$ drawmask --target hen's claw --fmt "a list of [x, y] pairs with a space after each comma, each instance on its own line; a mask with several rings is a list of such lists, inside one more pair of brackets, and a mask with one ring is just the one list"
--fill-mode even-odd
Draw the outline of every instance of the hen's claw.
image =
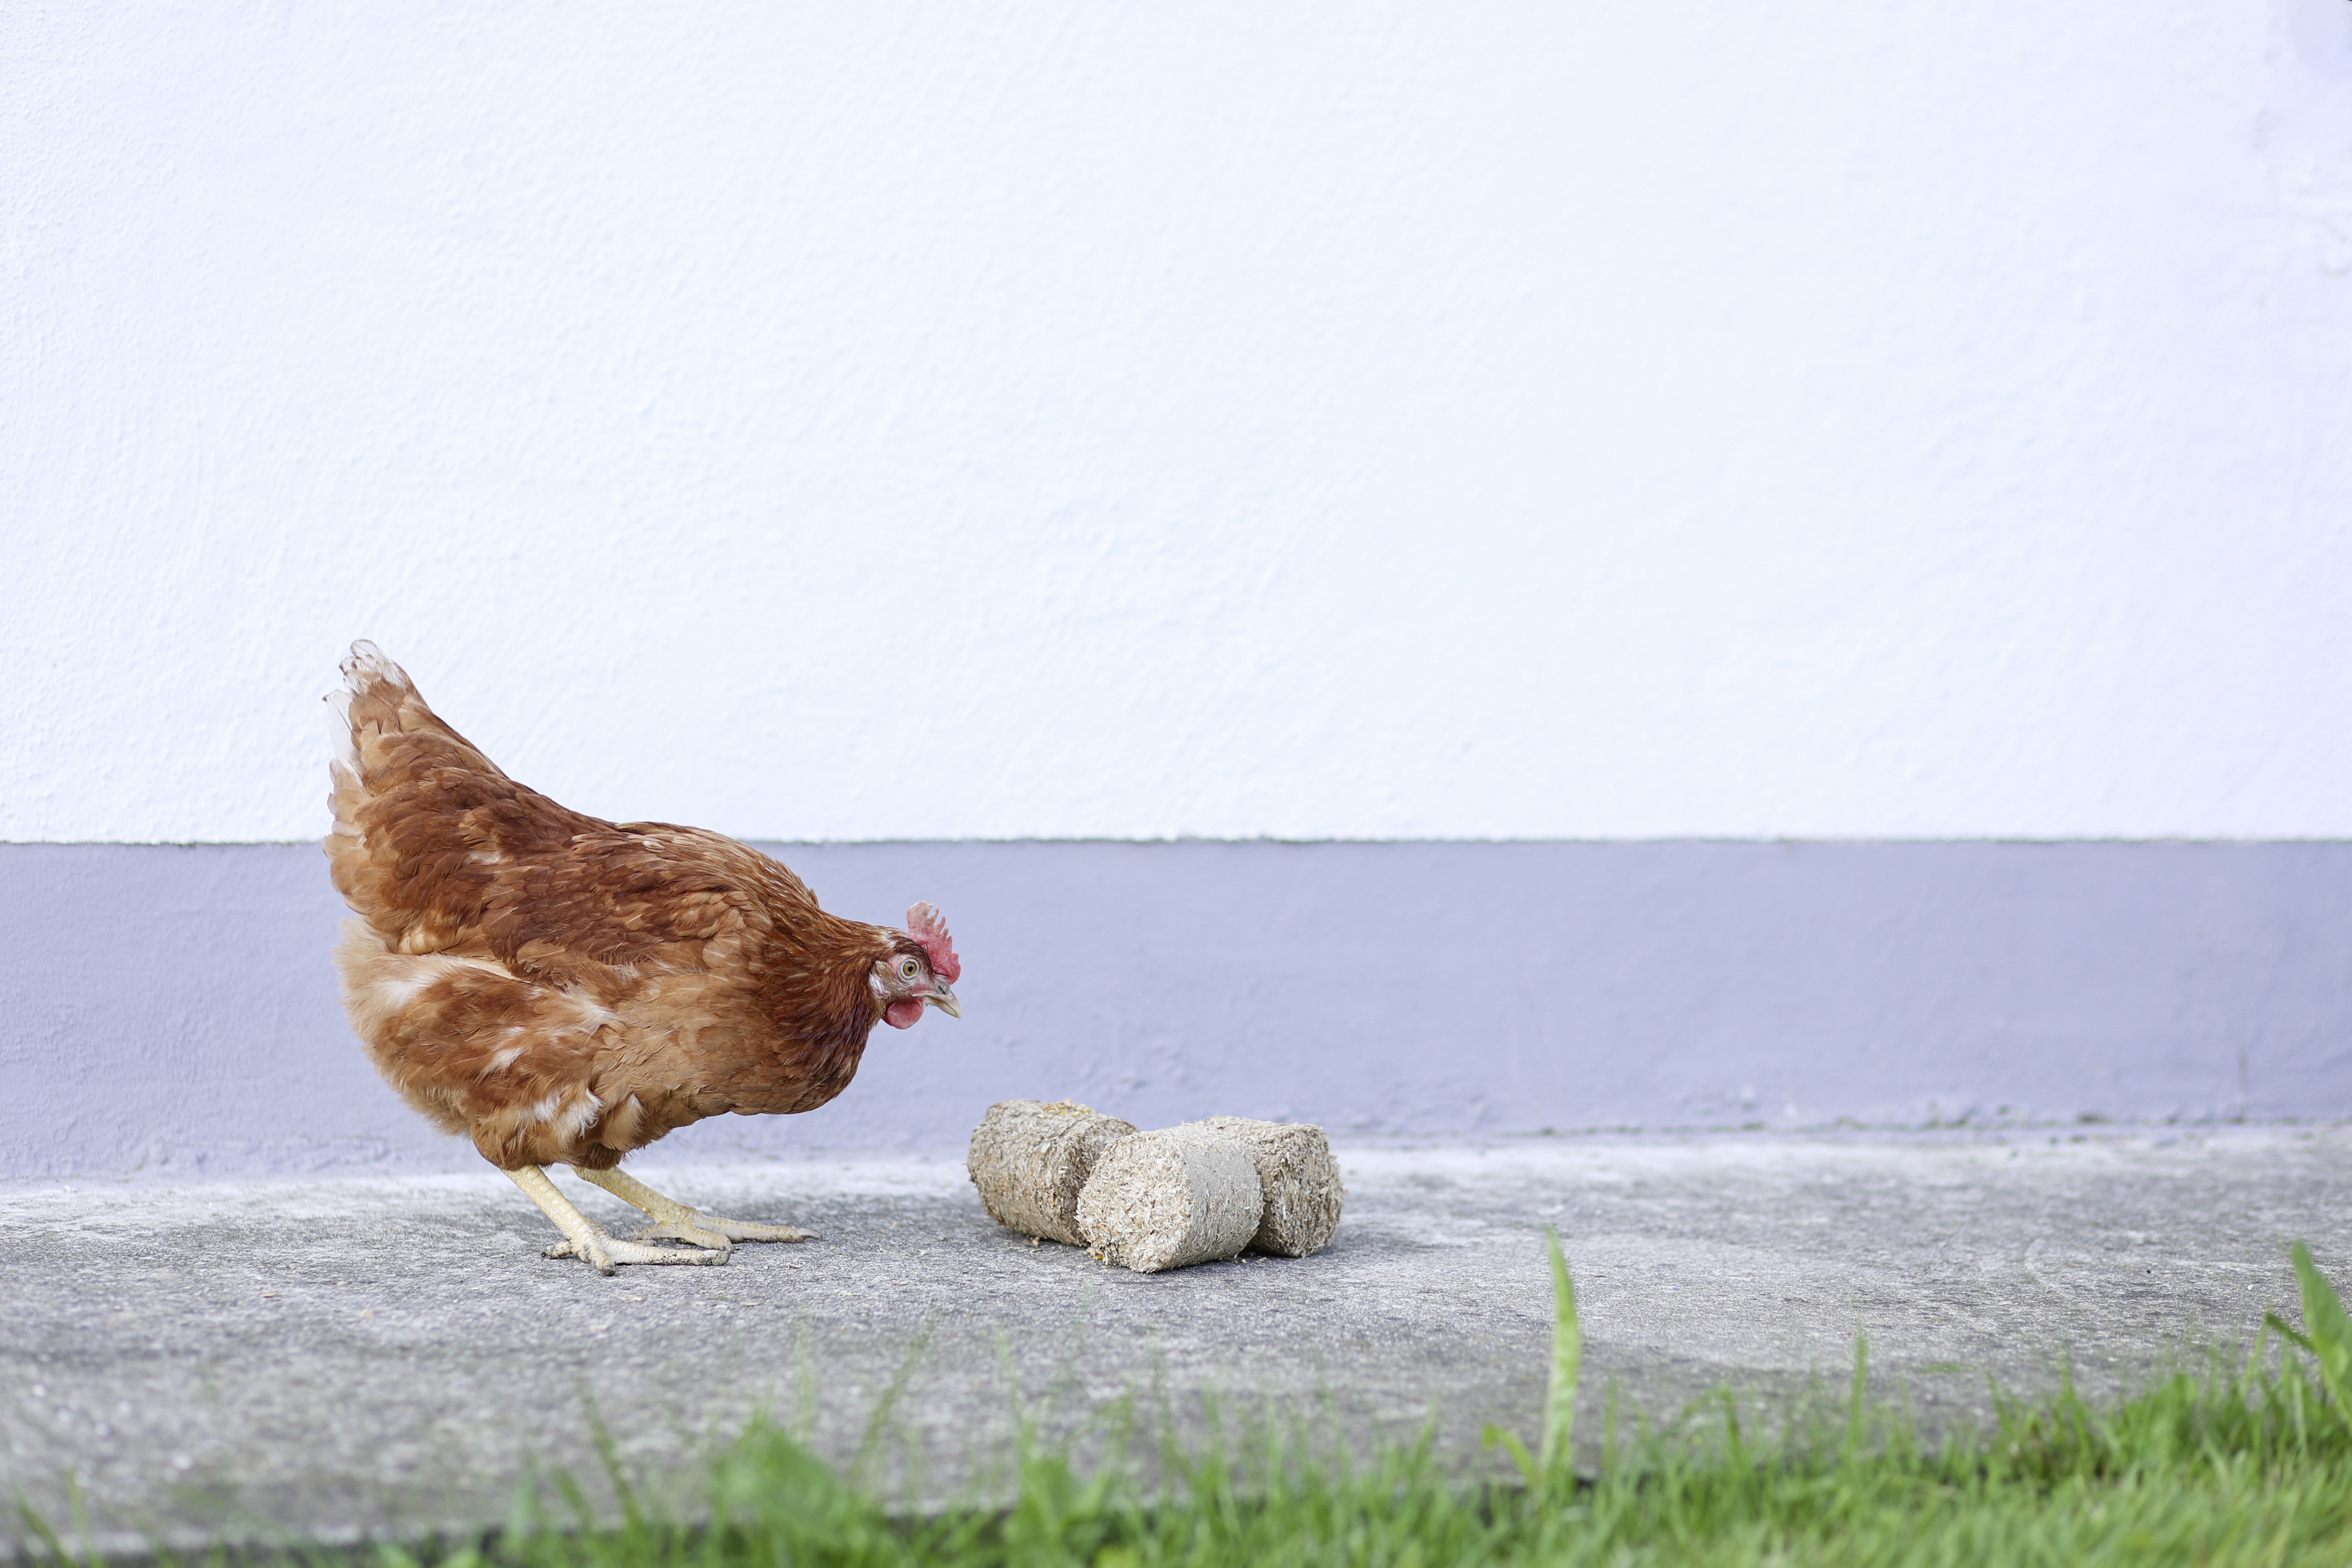
[[673, 1219], [647, 1226], [637, 1233], [636, 1240], [671, 1239], [686, 1241], [698, 1247], [726, 1248], [738, 1242], [765, 1242], [790, 1243], [815, 1239], [815, 1233], [791, 1226], [723, 1219], [697, 1213], [692, 1219]]
[[714, 1216], [660, 1194], [617, 1168], [597, 1170], [573, 1166], [576, 1174], [646, 1213], [655, 1223], [638, 1233], [640, 1242], [659, 1238], [682, 1240], [704, 1247], [725, 1248], [736, 1242], [795, 1242], [814, 1239], [814, 1233], [786, 1226], [734, 1220]]
[[715, 1247], [693, 1250], [661, 1247], [613, 1237], [581, 1213], [552, 1184], [538, 1166], [520, 1166], [505, 1172], [547, 1215], [564, 1235], [566, 1240], [545, 1250], [543, 1256], [550, 1258], [580, 1258], [608, 1277], [621, 1264], [721, 1265], [727, 1261], [730, 1251], [723, 1237]]
[[[720, 1265], [727, 1262], [736, 1241], [795, 1242], [814, 1239], [814, 1233], [791, 1226], [713, 1217], [653, 1191], [617, 1170], [574, 1169], [581, 1176], [645, 1211], [655, 1222], [630, 1242], [615, 1238], [591, 1221], [562, 1195], [538, 1166], [521, 1166], [506, 1173], [562, 1231], [566, 1240], [544, 1251], [548, 1258], [579, 1258], [608, 1276], [620, 1265]], [[654, 1246], [658, 1239], [688, 1242], [688, 1249]]]
[[606, 1236], [589, 1237], [585, 1249], [578, 1243], [568, 1239], [544, 1249], [542, 1256], [549, 1258], [582, 1258], [604, 1275], [610, 1276], [621, 1265], [662, 1264], [700, 1266], [719, 1266], [727, 1263], [730, 1252], [725, 1247], [688, 1249], [654, 1247]]

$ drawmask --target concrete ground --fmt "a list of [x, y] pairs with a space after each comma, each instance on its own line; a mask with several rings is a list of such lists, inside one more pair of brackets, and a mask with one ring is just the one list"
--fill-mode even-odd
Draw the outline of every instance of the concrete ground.
[[[757, 1409], [810, 1422], [819, 1448], [845, 1461], [903, 1373], [880, 1449], [893, 1467], [919, 1458], [929, 1497], [978, 1482], [1022, 1412], [1063, 1433], [1126, 1393], [1166, 1399], [1188, 1421], [1202, 1392], [1315, 1404], [1352, 1436], [1412, 1432], [1434, 1411], [1441, 1444], [1471, 1454], [1485, 1422], [1530, 1429], [1541, 1398], [1551, 1310], [1539, 1234], [1557, 1226], [1577, 1275], [1588, 1340], [1580, 1434], [1594, 1436], [1606, 1384], [1661, 1414], [1721, 1384], [1781, 1409], [1815, 1377], [1841, 1384], [1861, 1329], [1882, 1389], [1907, 1395], [1928, 1426], [1984, 1414], [1988, 1377], [2021, 1390], [2050, 1385], [2063, 1357], [2095, 1388], [2128, 1381], [2183, 1347], [2247, 1339], [2266, 1308], [2296, 1313], [2283, 1247], [2301, 1237], [2339, 1280], [2352, 1281], [2352, 1128], [1875, 1135], [1551, 1139], [1483, 1148], [1342, 1150], [1349, 1202], [1334, 1246], [1308, 1260], [1244, 1260], [1149, 1278], [1098, 1267], [1076, 1248], [1030, 1245], [988, 1223], [953, 1158], [640, 1171], [656, 1185], [716, 1212], [810, 1225], [818, 1242], [741, 1247], [724, 1268], [626, 1268], [612, 1278], [539, 1256], [552, 1229], [496, 1173], [164, 1188], [131, 1183], [0, 1189], [0, 1465], [7, 1485], [55, 1521], [68, 1517], [69, 1478], [103, 1542], [423, 1528], [499, 1519], [532, 1467], [595, 1471], [588, 1400], [636, 1473], [672, 1476]], [[619, 1222], [618, 1205], [565, 1177], [589, 1211]]]

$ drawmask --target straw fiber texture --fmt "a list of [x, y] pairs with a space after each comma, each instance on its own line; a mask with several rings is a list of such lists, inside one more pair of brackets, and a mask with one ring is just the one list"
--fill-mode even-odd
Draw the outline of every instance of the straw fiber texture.
[[1139, 1272], [1152, 1272], [1233, 1258], [1257, 1234], [1263, 1208], [1263, 1190], [1250, 1146], [1231, 1131], [1194, 1122], [1122, 1139], [1103, 1154], [1078, 1197], [1077, 1225], [1097, 1257]]
[[1235, 1134], [1254, 1156], [1264, 1194], [1264, 1212], [1248, 1250], [1280, 1257], [1296, 1258], [1308, 1256], [1327, 1244], [1339, 1227], [1345, 1194], [1340, 1173], [1321, 1128], [1309, 1124], [1279, 1123], [1236, 1117], [1213, 1117], [1202, 1125]]
[[1005, 1100], [992, 1105], [972, 1135], [968, 1152], [968, 1173], [988, 1214], [1000, 1224], [1019, 1232], [1076, 1246], [1087, 1245], [1076, 1217], [1080, 1192], [1106, 1149], [1138, 1132], [1133, 1124], [1070, 1101]]

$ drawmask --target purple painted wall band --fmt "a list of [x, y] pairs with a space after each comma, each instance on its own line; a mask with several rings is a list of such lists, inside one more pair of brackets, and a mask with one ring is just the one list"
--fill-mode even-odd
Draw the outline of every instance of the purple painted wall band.
[[[677, 1162], [821, 1150], [957, 1148], [992, 1100], [1075, 1097], [1150, 1127], [1215, 1112], [1321, 1121], [1337, 1135], [1460, 1137], [1600, 1128], [1979, 1121], [2352, 1117], [2352, 843], [1281, 843], [950, 842], [773, 847], [840, 913], [895, 923], [916, 898], [941, 906], [964, 955], [964, 1018], [877, 1033], [856, 1083], [834, 1105], [802, 1118], [722, 1118], [674, 1135], [643, 1158]], [[341, 910], [314, 846], [0, 845], [0, 1177], [469, 1168], [471, 1147], [430, 1132], [376, 1080], [342, 1021], [326, 954]]]

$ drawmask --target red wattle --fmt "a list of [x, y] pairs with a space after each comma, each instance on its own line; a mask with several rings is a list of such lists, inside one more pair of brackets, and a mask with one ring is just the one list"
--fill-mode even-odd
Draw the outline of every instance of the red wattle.
[[895, 1027], [902, 1029], [909, 1027], [921, 1016], [925, 1004], [918, 999], [903, 998], [892, 1002], [885, 1007], [884, 1020]]

